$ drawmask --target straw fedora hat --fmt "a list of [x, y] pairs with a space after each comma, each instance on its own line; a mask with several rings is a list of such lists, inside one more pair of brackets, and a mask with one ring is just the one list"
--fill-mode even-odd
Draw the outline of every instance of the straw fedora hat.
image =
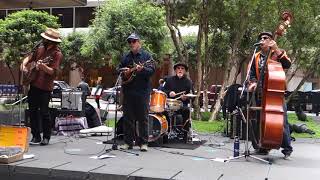
[[54, 42], [58, 42], [58, 43], [62, 42], [60, 38], [60, 34], [58, 30], [51, 28], [47, 28], [45, 32], [40, 34], [42, 35], [41, 36], [46, 39]]

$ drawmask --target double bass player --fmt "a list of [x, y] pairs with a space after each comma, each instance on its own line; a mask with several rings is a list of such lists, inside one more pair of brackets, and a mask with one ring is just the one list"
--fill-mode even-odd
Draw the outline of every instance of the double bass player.
[[[271, 32], [261, 32], [258, 37], [261, 50], [256, 53], [254, 57], [255, 57], [251, 65], [249, 72], [249, 81], [248, 90], [251, 92], [256, 90], [259, 81], [264, 85], [265, 76], [260, 80], [260, 71], [264, 63], [268, 58], [268, 52], [270, 52], [270, 56], [271, 60], [277, 61], [281, 63], [283, 69], [288, 69], [291, 65], [291, 60], [287, 55], [285, 50], [281, 50], [277, 45]], [[286, 159], [290, 156], [293, 151], [291, 144], [291, 140], [287, 114], [286, 106], [283, 102], [283, 121], [284, 119], [283, 126], [283, 134], [281, 146], [283, 148], [281, 152], [284, 154], [284, 158]], [[267, 154], [269, 150], [267, 149], [260, 148], [258, 152], [262, 154]], [[257, 101], [257, 105], [261, 105], [261, 97], [256, 100]], [[262, 91], [262, 89], [260, 90], [258, 89], [257, 91]]]

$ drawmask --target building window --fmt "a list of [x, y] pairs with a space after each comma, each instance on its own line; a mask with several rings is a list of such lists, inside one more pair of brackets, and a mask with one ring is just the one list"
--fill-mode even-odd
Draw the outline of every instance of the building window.
[[6, 10], [0, 10], [0, 19], [3, 19], [3, 21], [6, 17]]
[[13, 10], [8, 10], [8, 15], [19, 11], [24, 9], [15, 9]]
[[72, 28], [73, 26], [73, 8], [53, 8], [52, 11], [52, 15], [57, 16], [59, 18], [58, 21], [61, 25], [62, 28]]
[[75, 11], [75, 26], [78, 27], [87, 27], [91, 24], [91, 20], [94, 19], [94, 14], [95, 8], [93, 7], [77, 7]]

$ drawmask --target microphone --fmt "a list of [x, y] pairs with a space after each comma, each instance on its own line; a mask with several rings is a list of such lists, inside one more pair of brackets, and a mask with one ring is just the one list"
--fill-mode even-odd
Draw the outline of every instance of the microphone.
[[259, 46], [263, 43], [260, 42], [258, 42], [253, 45], [254, 46]]

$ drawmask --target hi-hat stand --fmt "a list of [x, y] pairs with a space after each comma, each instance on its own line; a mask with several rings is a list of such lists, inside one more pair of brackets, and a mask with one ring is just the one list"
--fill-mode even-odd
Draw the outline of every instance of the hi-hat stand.
[[196, 142], [199, 143], [200, 141], [201, 140], [194, 137], [197, 135], [194, 131], [193, 129], [192, 114], [192, 108], [193, 110], [192, 103], [192, 98], [193, 98], [197, 97], [197, 95], [189, 94], [185, 95], [189, 98], [190, 108], [189, 114], [189, 118], [188, 120], [190, 124], [190, 128], [188, 134], [189, 138], [189, 142], [192, 144]]
[[[121, 149], [118, 148], [117, 137], [117, 131], [118, 115], [117, 117], [119, 107], [118, 106], [119, 95], [118, 91], [121, 86], [121, 80], [122, 72], [120, 72], [117, 78], [117, 80], [115, 84], [115, 88], [116, 92], [115, 97], [115, 110], [114, 127], [114, 134], [112, 146], [111, 148], [105, 150], [107, 154], [113, 150], [117, 150], [128, 153], [138, 156], [139, 156], [139, 154], [134, 152], [129, 151]], [[108, 141], [103, 141], [103, 144], [109, 144]]]
[[[242, 119], [246, 124], [246, 133], [245, 146], [245, 150], [243, 154], [243, 155], [238, 156], [229, 158], [228, 161], [237, 160], [235, 159], [245, 158], [247, 161], [249, 157], [259, 161], [269, 164], [273, 164], [271, 162], [258, 157], [253, 155], [251, 155], [249, 148], [249, 113], [250, 109], [255, 110], [261, 110], [258, 108], [250, 108], [249, 105], [251, 100], [249, 98], [249, 91], [247, 88], [246, 101], [247, 99], [246, 106], [246, 112], [247, 110], [246, 118], [243, 113], [243, 112], [239, 106], [236, 106], [237, 111], [239, 112], [242, 118]], [[245, 88], [247, 81], [248, 83], [249, 77], [249, 72], [248, 72], [245, 80], [242, 87], [242, 93], [241, 91], [240, 100], [243, 95]], [[258, 47], [256, 47], [253, 53], [251, 61], [249, 68], [251, 67], [254, 60], [257, 48]]]

